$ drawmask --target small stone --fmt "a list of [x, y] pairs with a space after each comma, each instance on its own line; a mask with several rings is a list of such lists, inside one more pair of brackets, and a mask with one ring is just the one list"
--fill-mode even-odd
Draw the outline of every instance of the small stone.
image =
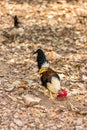
[[36, 123], [40, 123], [40, 119], [39, 118], [35, 118], [35, 121]]
[[27, 130], [28, 129], [27, 125], [24, 125], [21, 130]]
[[50, 128], [46, 128], [46, 130], [50, 130]]
[[87, 76], [86, 75], [82, 75], [82, 78], [84, 81], [87, 80]]
[[14, 130], [14, 128], [10, 128], [10, 130]]
[[26, 95], [22, 97], [24, 98], [23, 99], [26, 105], [28, 106], [32, 106], [37, 104], [42, 100], [40, 98], [36, 97], [33, 95]]
[[54, 112], [50, 113], [52, 114], [47, 114], [47, 118], [50, 119], [56, 119], [58, 117], [56, 113]]
[[76, 124], [79, 125], [77, 126], [82, 125], [83, 119], [82, 118], [78, 118], [76, 122]]
[[21, 49], [21, 46], [16, 46], [16, 49], [19, 50]]
[[14, 118], [14, 123], [21, 127], [22, 126], [24, 125], [22, 121], [19, 119]]
[[44, 126], [43, 124], [40, 124], [39, 127], [41, 130], [45, 127]]
[[87, 99], [85, 99], [85, 103], [87, 103]]
[[30, 123], [30, 125], [32, 128], [35, 127], [35, 123]]
[[53, 130], [57, 130], [57, 127], [55, 126], [52, 127]]
[[18, 118], [19, 116], [18, 112], [17, 114], [16, 112], [14, 115], [14, 118]]
[[82, 130], [85, 129], [81, 126], [76, 126], [76, 130]]
[[13, 63], [16, 61], [13, 59], [12, 59], [8, 62]]

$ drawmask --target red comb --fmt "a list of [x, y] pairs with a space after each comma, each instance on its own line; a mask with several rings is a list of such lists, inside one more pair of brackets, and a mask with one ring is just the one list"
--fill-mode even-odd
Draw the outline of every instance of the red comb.
[[63, 89], [60, 91], [59, 91], [57, 96], [58, 98], [62, 98], [67, 97], [67, 91]]

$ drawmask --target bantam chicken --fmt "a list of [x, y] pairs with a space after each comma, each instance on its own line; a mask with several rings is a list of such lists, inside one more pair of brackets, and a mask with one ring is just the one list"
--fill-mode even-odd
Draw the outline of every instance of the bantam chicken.
[[21, 37], [24, 36], [25, 28], [21, 26], [21, 22], [20, 22], [18, 17], [15, 15], [13, 18], [13, 23], [12, 27], [10, 27], [6, 29], [5, 30], [3, 35], [9, 39], [14, 40], [16, 43], [17, 41], [17, 37]]
[[18, 17], [15, 15], [13, 19], [14, 21], [13, 20], [14, 24], [13, 28], [11, 28], [10, 32], [9, 30], [9, 34], [11, 37], [12, 35], [15, 42], [17, 37], [18, 36], [23, 36], [24, 32], [24, 28], [20, 26], [20, 23]]
[[60, 82], [60, 78], [58, 74], [53, 70], [49, 67], [49, 63], [47, 59], [46, 58], [45, 54], [44, 53], [41, 49], [39, 49], [33, 53], [36, 54], [37, 52], [37, 61], [38, 65], [39, 73], [41, 76], [41, 81], [43, 86], [49, 90], [50, 94], [50, 98], [53, 99], [54, 98], [53, 95], [54, 93], [57, 97], [62, 98], [67, 96], [67, 94], [66, 90], [62, 89], [61, 90]]

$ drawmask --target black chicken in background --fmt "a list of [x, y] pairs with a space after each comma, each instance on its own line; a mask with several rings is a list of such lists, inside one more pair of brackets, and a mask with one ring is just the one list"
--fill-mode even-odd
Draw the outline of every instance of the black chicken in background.
[[20, 23], [18, 17], [16, 14], [13, 18], [13, 22], [14, 26], [13, 27], [10, 31], [9, 33], [12, 37], [13, 36], [14, 41], [16, 41], [17, 36], [23, 36], [24, 32], [24, 28], [20, 25], [21, 21]]
[[53, 70], [50, 68], [48, 60], [47, 60], [45, 55], [43, 51], [40, 49], [37, 50], [33, 53], [36, 54], [37, 52], [37, 61], [39, 72], [39, 73], [41, 77], [42, 86], [43, 86], [47, 89], [49, 90], [50, 94], [50, 98], [53, 99], [54, 98], [53, 95], [54, 93], [57, 97], [62, 98], [67, 96], [67, 94], [66, 90], [62, 89], [60, 85], [60, 78], [58, 74]]
[[20, 23], [16, 14], [14, 17], [14, 27], [17, 28], [18, 28]]

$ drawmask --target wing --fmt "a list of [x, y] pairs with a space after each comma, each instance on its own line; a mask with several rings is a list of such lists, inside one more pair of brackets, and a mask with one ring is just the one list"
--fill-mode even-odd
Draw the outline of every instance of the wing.
[[57, 73], [50, 68], [48, 68], [47, 71], [43, 72], [41, 78], [42, 85], [46, 87], [51, 91], [55, 93], [55, 92], [59, 92], [56, 90], [60, 89], [60, 79]]

